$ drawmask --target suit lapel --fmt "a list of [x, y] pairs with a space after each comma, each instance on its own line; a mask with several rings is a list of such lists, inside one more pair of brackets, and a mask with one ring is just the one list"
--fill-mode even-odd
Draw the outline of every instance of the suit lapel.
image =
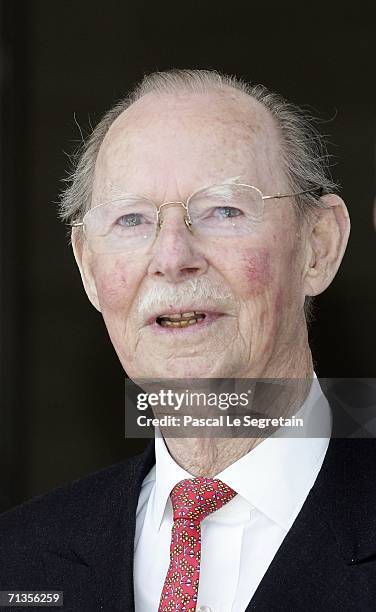
[[136, 520], [136, 513], [139, 495], [143, 480], [155, 462], [154, 445], [154, 439], [148, 445], [143, 454], [130, 460], [127, 464], [127, 471], [126, 478], [122, 478], [113, 499], [111, 500], [102, 524], [98, 526], [98, 536], [92, 562], [95, 572], [97, 587], [100, 594], [100, 602], [104, 609], [109, 609], [109, 601], [113, 610], [134, 610], [133, 564], [134, 554], [134, 544]]
[[105, 490], [98, 490], [93, 497], [95, 501], [87, 516], [83, 518], [81, 527], [75, 529], [74, 537], [67, 542], [59, 543], [56, 548], [45, 551], [43, 555], [47, 584], [64, 590], [64, 604], [71, 610], [107, 610], [131, 612], [134, 608], [133, 571], [134, 543], [137, 505], [142, 482], [147, 473], [155, 462], [154, 440], [151, 440], [142, 455], [133, 457], [120, 466], [118, 471]]
[[[376, 523], [375, 514], [369, 511], [370, 501], [375, 502], [375, 480], [373, 476], [374, 440], [331, 439], [321, 471], [298, 516], [279, 549], [247, 608], [247, 612], [254, 610], [274, 610], [277, 602], [280, 610], [304, 609], [315, 610], [323, 608], [349, 610], [349, 594], [345, 586], [354, 580], [355, 565], [363, 570], [367, 561], [373, 560], [376, 550]], [[362, 579], [359, 572], [358, 583]]]

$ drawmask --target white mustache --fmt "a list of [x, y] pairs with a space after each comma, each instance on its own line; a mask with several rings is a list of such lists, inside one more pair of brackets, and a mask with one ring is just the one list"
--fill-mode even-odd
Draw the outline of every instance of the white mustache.
[[205, 277], [198, 277], [179, 284], [173, 285], [166, 284], [152, 287], [144, 294], [140, 296], [138, 304], [139, 313], [144, 317], [150, 316], [150, 312], [162, 312], [172, 307], [180, 308], [190, 304], [197, 304], [198, 307], [212, 307], [226, 310], [235, 304], [234, 296], [229, 292], [224, 290], [222, 286], [214, 284]]

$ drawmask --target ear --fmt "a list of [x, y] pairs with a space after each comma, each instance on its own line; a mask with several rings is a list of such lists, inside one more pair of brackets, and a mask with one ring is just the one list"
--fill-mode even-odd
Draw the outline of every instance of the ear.
[[71, 239], [74, 256], [80, 272], [85, 291], [92, 305], [101, 313], [94, 276], [92, 272], [92, 256], [88, 249], [85, 239], [82, 235], [82, 231], [77, 228], [72, 229]]
[[304, 280], [305, 282], [305, 295], [314, 296], [323, 292], [331, 283], [337, 272], [345, 251], [350, 231], [350, 221], [348, 211], [342, 199], [337, 194], [330, 194], [320, 197], [321, 202], [325, 204], [325, 208], [315, 209], [312, 221], [308, 221], [308, 246]]

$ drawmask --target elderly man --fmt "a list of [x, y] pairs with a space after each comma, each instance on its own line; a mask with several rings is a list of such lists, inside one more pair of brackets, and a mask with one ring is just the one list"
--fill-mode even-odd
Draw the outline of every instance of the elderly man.
[[306, 331], [311, 298], [327, 289], [337, 272], [347, 244], [350, 224], [347, 210], [327, 172], [325, 151], [317, 133], [299, 110], [272, 92], [211, 71], [173, 71], [150, 75], [102, 119], [83, 150], [62, 201], [62, 216], [72, 224], [72, 245], [88, 298], [102, 314], [114, 347], [129, 379], [277, 379], [310, 381], [298, 403], [304, 415], [320, 409], [326, 432], [318, 437], [164, 437], [159, 429], [143, 454], [54, 491], [5, 514], [0, 521], [2, 556], [0, 584], [3, 589], [63, 591], [66, 610], [240, 612], [246, 610], [373, 610], [376, 595], [375, 488], [373, 473], [375, 453], [373, 440], [341, 440], [330, 437], [330, 409], [315, 377]]

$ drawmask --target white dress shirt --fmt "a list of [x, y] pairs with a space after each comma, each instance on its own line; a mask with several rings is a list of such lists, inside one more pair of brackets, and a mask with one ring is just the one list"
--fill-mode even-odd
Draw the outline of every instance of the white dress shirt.
[[[208, 612], [244, 612], [280, 546], [301, 509], [322, 465], [328, 446], [331, 428], [330, 408], [315, 375], [310, 391], [297, 416], [305, 415], [306, 434], [313, 431], [313, 422], [319, 422], [323, 437], [291, 437], [283, 436], [266, 438], [252, 450], [215, 476], [239, 493], [224, 506], [204, 519], [201, 525], [201, 561], [197, 611]], [[175, 462], [168, 450], [160, 430], [156, 427], [155, 436], [156, 462], [143, 481], [137, 509], [134, 566], [135, 612], [157, 612], [161, 593], [168, 569], [173, 515], [170, 497], [171, 490], [179, 481], [193, 476]]]

